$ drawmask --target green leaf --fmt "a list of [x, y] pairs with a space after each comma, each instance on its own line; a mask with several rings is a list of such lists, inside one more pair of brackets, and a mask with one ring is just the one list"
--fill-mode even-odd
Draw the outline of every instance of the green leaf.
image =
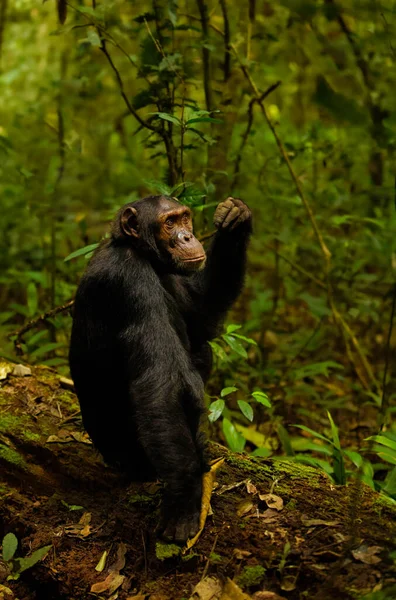
[[231, 450], [235, 452], [242, 452], [245, 446], [246, 441], [244, 437], [240, 434], [238, 432], [232, 422], [225, 418], [223, 420], [223, 432], [227, 443]]
[[271, 456], [272, 452], [270, 449], [266, 448], [256, 448], [252, 453], [253, 456], [264, 458]]
[[318, 439], [320, 439], [324, 441], [333, 445], [333, 442], [324, 436], [307, 427], [303, 425], [294, 425], [294, 427], [296, 427], [311, 434], [314, 437]]
[[181, 120], [176, 117], [168, 113], [160, 112], [154, 112], [148, 114], [153, 114], [158, 116], [161, 119], [166, 121], [171, 122], [176, 125], [181, 126]]
[[48, 552], [53, 545], [48, 545], [38, 549], [29, 557], [23, 558], [19, 558], [14, 560], [15, 568], [16, 572], [19, 574], [32, 567], [43, 558]]
[[235, 423], [235, 427], [237, 431], [241, 433], [245, 439], [253, 444], [258, 447], [267, 447], [268, 444], [265, 435], [258, 431], [252, 427], [247, 427], [239, 423]]
[[42, 356], [46, 354], [62, 347], [64, 347], [64, 343], [60, 342], [54, 342], [52, 343], [48, 343], [42, 346], [41, 346], [35, 350], [30, 354], [30, 357], [34, 357], [36, 358]]
[[374, 441], [395, 451], [396, 453], [396, 441], [393, 440], [385, 436], [381, 435], [376, 435], [372, 436], [368, 437], [370, 438], [366, 438], [366, 441]]
[[293, 375], [296, 380], [300, 380], [306, 377], [313, 377], [319, 375], [323, 375], [328, 378], [330, 374], [329, 371], [331, 369], [336, 369], [340, 370], [344, 369], [343, 365], [333, 361], [324, 361], [322, 362], [306, 365], [294, 371]]
[[319, 76], [315, 95], [314, 96], [314, 101], [325, 108], [334, 116], [336, 120], [343, 122], [348, 122], [356, 125], [360, 125], [364, 124], [366, 120], [366, 116], [360, 107], [357, 102], [346, 96], [334, 90], [323, 76]]
[[278, 436], [281, 442], [284, 451], [287, 456], [294, 456], [294, 451], [292, 445], [291, 439], [287, 431], [283, 426], [282, 424], [278, 424], [277, 430]]
[[221, 390], [221, 397], [224, 397], [238, 390], [238, 388], [234, 387], [226, 387]]
[[210, 404], [209, 409], [210, 412], [208, 417], [210, 422], [215, 422], [221, 415], [222, 414], [225, 407], [225, 403], [224, 400], [218, 399]]
[[186, 125], [193, 124], [191, 123], [205, 122], [209, 122], [218, 124], [222, 124], [223, 122], [223, 120], [213, 118], [209, 117], [196, 117], [198, 118], [193, 118], [188, 120], [186, 123]]
[[98, 34], [95, 30], [91, 29], [89, 29], [87, 33], [87, 38], [90, 44], [95, 47], [99, 47], [101, 46], [101, 42], [100, 38]]
[[77, 257], [85, 255], [90, 252], [91, 252], [96, 249], [99, 245], [99, 243], [95, 243], [84, 247], [77, 250], [68, 255], [64, 260], [64, 262], [66, 262]]
[[7, 562], [11, 560], [15, 554], [18, 546], [18, 540], [16, 536], [12, 533], [7, 533], [4, 537], [2, 541], [2, 556], [4, 561]]
[[231, 349], [237, 354], [244, 358], [248, 357], [247, 353], [243, 346], [234, 338], [236, 337], [229, 335], [225, 334], [221, 336], [223, 337], [223, 339], [227, 342]]
[[396, 496], [396, 467], [394, 467], [388, 474], [385, 480], [384, 485], [382, 489], [388, 494], [393, 497]]
[[224, 350], [218, 343], [214, 342], [209, 342], [209, 344], [212, 349], [214, 354], [221, 360], [225, 362], [228, 362], [229, 360], [228, 356]]
[[237, 402], [240, 409], [242, 413], [248, 420], [252, 422], [253, 420], [254, 415], [253, 410], [250, 404], [245, 401], [241, 400], [238, 400]]
[[36, 285], [32, 282], [30, 282], [27, 287], [27, 303], [29, 314], [31, 317], [35, 315], [37, 311], [38, 307], [38, 293]]
[[[235, 324], [231, 324], [227, 326], [226, 331], [227, 334], [230, 334], [240, 329], [243, 326]], [[217, 203], [216, 204], [217, 206]]]
[[338, 429], [333, 420], [329, 411], [327, 411], [328, 418], [330, 422], [332, 434], [333, 441], [334, 445], [337, 449], [341, 450], [341, 448], [339, 438]]
[[257, 347], [257, 343], [254, 339], [246, 337], [242, 335], [234, 333], [234, 337], [240, 339], [245, 342], [252, 345], [256, 345]]
[[269, 408], [273, 407], [266, 393], [259, 391], [257, 391], [252, 393], [252, 397], [259, 403]]

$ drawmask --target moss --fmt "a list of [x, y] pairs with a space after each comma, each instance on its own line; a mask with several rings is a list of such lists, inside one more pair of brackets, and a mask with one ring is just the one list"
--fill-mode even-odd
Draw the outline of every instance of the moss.
[[4, 496], [10, 492], [10, 490], [6, 485], [2, 484], [0, 484], [0, 497]]
[[238, 583], [241, 587], [246, 588], [257, 585], [261, 583], [265, 576], [266, 569], [260, 565], [250, 567], [245, 567], [241, 574], [238, 578]]
[[154, 500], [152, 496], [150, 496], [143, 494], [135, 494], [131, 496], [127, 499], [128, 504], [139, 504], [150, 503]]
[[0, 458], [8, 463], [13, 465], [23, 470], [27, 470], [27, 465], [24, 460], [22, 456], [15, 450], [8, 447], [3, 444], [0, 444]]
[[223, 558], [222, 556], [214, 552], [213, 551], [210, 555], [210, 561], [213, 563], [218, 563], [222, 562]]
[[0, 430], [4, 432], [16, 433], [20, 435], [24, 440], [32, 442], [36, 442], [40, 440], [40, 434], [35, 433], [28, 429], [29, 423], [29, 419], [26, 415], [18, 416], [7, 413], [0, 416]]
[[296, 510], [297, 506], [297, 503], [295, 499], [291, 499], [286, 505], [285, 508], [291, 510]]
[[175, 544], [167, 544], [163, 542], [156, 542], [156, 557], [162, 561], [170, 558], [179, 556], [181, 553], [181, 547]]

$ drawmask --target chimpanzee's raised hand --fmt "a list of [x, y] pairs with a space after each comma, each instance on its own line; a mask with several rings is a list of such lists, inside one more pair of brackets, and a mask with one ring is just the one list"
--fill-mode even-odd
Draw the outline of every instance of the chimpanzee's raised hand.
[[230, 197], [217, 206], [214, 216], [214, 225], [220, 230], [226, 230], [231, 231], [243, 223], [251, 220], [251, 211], [242, 200]]

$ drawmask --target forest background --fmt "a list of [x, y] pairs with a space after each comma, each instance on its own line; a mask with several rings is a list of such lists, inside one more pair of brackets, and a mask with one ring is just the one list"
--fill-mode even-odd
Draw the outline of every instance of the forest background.
[[68, 376], [67, 355], [72, 316], [64, 309], [28, 328], [22, 336], [11, 335], [39, 314], [69, 304], [88, 257], [108, 229], [108, 222], [123, 203], [151, 194], [172, 194], [194, 209], [196, 233], [207, 241], [213, 231], [212, 218], [215, 205], [229, 195], [243, 198], [254, 213], [254, 228], [245, 290], [220, 337], [211, 344], [216, 362], [207, 397], [212, 437], [236, 451], [247, 450], [259, 456], [306, 462], [325, 470], [336, 483], [344, 484], [357, 471], [367, 484], [390, 497], [396, 498], [396, 450], [394, 362], [396, 335], [391, 333], [395, 293], [395, 150], [396, 2], [355, 0], [346, 2], [298, 0], [238, 2], [193, 0], [140, 2], [80, 0], [39, 3], [34, 0], [0, 0], [0, 349], [4, 359], [18, 361], [14, 341], [29, 364], [45, 364]]

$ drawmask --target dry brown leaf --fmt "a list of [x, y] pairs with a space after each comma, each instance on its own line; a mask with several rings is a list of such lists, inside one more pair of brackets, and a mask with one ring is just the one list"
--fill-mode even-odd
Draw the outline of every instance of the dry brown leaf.
[[90, 591], [93, 593], [100, 594], [106, 591], [109, 595], [114, 593], [122, 584], [126, 576], [115, 573], [110, 573], [104, 581], [92, 585]]
[[265, 511], [261, 513], [257, 511], [254, 513], [248, 515], [244, 518], [258, 518], [263, 519], [266, 523], [270, 523], [274, 522], [279, 519], [279, 516], [278, 511], [271, 509], [266, 509]]
[[92, 585], [90, 591], [99, 594], [105, 592], [107, 592], [110, 596], [115, 593], [117, 589], [121, 586], [125, 579], [125, 575], [120, 575], [119, 571], [125, 567], [125, 563], [126, 545], [123, 543], [119, 543], [115, 562], [109, 567], [109, 574], [104, 581]]
[[82, 516], [77, 524], [71, 525], [64, 528], [65, 532], [70, 535], [76, 535], [84, 538], [91, 534], [91, 529], [90, 525], [91, 519], [91, 513], [85, 512]]
[[259, 496], [260, 500], [264, 501], [270, 509], [274, 509], [278, 511], [282, 510], [284, 505], [283, 500], [282, 498], [274, 494], [268, 493], [270, 494], [260, 494]]
[[187, 541], [186, 547], [184, 548], [183, 553], [193, 547], [199, 538], [203, 530], [210, 507], [210, 502], [216, 470], [224, 463], [224, 457], [212, 462], [210, 471], [203, 474], [202, 493], [202, 498], [200, 520], [200, 527], [198, 533], [194, 537]]
[[238, 506], [237, 512], [237, 516], [241, 517], [241, 516], [245, 515], [251, 511], [255, 506], [255, 504], [249, 499], [240, 502]]
[[258, 492], [257, 488], [249, 479], [246, 484], [246, 488], [248, 493], [251, 494], [257, 494]]
[[222, 590], [222, 586], [220, 582], [217, 578], [207, 576], [199, 582], [195, 587], [189, 600], [219, 600]]
[[147, 596], [147, 594], [137, 594], [139, 595], [132, 596], [128, 596], [126, 600], [145, 600]]
[[382, 559], [376, 555], [384, 549], [379, 546], [374, 546], [368, 547], [365, 545], [361, 545], [358, 549], [352, 550], [352, 554], [355, 559], [369, 565], [378, 564]]
[[280, 596], [274, 592], [268, 591], [260, 591], [258, 592], [257, 592], [253, 595], [252, 600], [286, 600], [284, 597]]
[[322, 525], [330, 527], [334, 527], [339, 525], [340, 521], [338, 520], [328, 521], [320, 519], [302, 519], [302, 524], [306, 527], [310, 527]]
[[246, 550], [238, 549], [239, 548], [234, 548], [233, 553], [234, 557], [238, 560], [241, 560], [245, 558], [248, 558], [252, 553]]

